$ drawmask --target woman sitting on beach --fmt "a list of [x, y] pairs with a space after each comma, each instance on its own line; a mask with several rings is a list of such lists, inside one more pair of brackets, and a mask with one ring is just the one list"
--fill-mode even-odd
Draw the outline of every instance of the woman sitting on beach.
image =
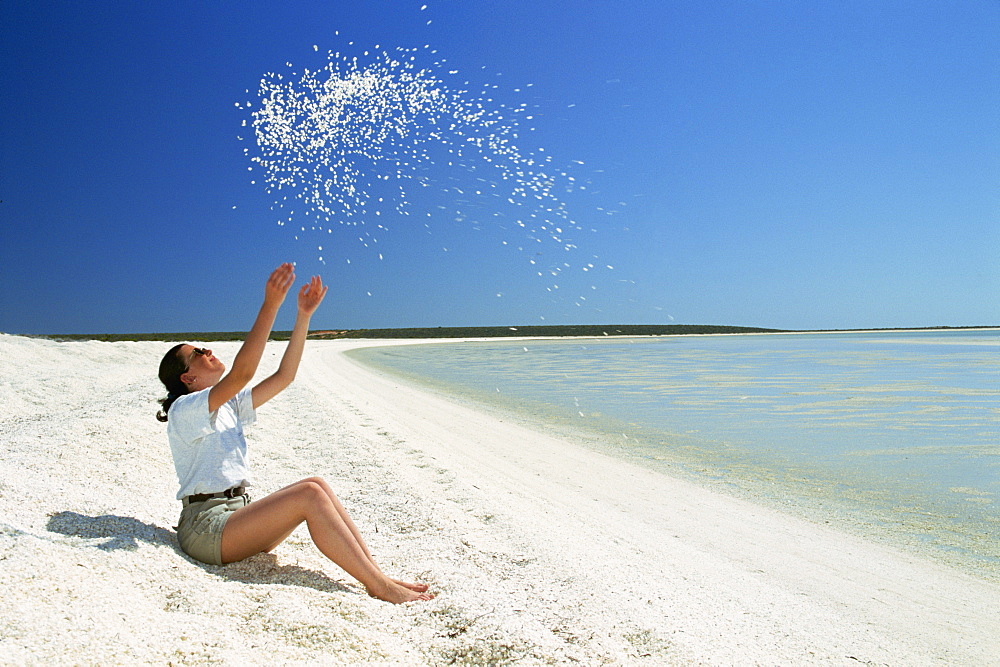
[[160, 363], [159, 376], [169, 392], [156, 419], [168, 422], [168, 437], [180, 485], [177, 497], [183, 504], [177, 537], [184, 552], [202, 562], [219, 565], [241, 560], [275, 548], [304, 520], [318, 549], [364, 585], [371, 596], [395, 603], [432, 599], [427, 586], [390, 579], [379, 569], [353, 521], [325, 481], [317, 477], [304, 479], [252, 503], [244, 488], [250, 483], [243, 427], [255, 421], [255, 410], [292, 383], [298, 368], [312, 315], [328, 291], [317, 275], [298, 292], [298, 311], [294, 329], [276, 372], [251, 388], [246, 387], [256, 372], [277, 313], [295, 278], [292, 264], [283, 264], [271, 274], [266, 284], [263, 305], [227, 375], [225, 365], [208, 350], [183, 343], [170, 349]]

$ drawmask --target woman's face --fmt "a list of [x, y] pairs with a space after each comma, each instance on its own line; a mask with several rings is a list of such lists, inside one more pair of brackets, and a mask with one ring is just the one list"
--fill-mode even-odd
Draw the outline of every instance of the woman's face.
[[212, 354], [212, 350], [205, 348], [200, 348], [190, 345], [183, 345], [177, 352], [180, 359], [185, 362], [188, 370], [180, 378], [191, 390], [198, 390], [213, 386], [220, 380], [226, 369], [224, 363]]

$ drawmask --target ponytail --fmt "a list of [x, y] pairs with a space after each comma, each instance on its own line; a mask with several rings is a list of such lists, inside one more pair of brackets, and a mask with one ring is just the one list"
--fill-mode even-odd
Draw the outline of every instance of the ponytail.
[[179, 344], [170, 349], [162, 359], [159, 368], [159, 378], [166, 388], [168, 393], [167, 397], [159, 401], [161, 408], [156, 414], [156, 419], [161, 422], [167, 422], [169, 407], [180, 397], [190, 392], [185, 384], [181, 381], [180, 376], [188, 370], [187, 366], [181, 359], [178, 353], [183, 344]]

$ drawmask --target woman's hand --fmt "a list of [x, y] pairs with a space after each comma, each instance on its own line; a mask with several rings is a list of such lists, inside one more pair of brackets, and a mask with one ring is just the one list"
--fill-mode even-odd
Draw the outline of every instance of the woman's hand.
[[294, 283], [295, 277], [293, 264], [288, 263], [284, 263], [271, 273], [265, 287], [265, 302], [274, 306], [280, 306], [290, 288]]
[[293, 381], [301, 360], [311, 317], [324, 298], [328, 288], [324, 286], [319, 276], [313, 276], [310, 282], [302, 286], [298, 294], [298, 312], [294, 326], [277, 371], [252, 388], [253, 407], [259, 407], [279, 393]]
[[298, 309], [301, 314], [311, 316], [323, 300], [329, 287], [323, 285], [320, 276], [313, 276], [310, 282], [303, 286], [298, 293]]

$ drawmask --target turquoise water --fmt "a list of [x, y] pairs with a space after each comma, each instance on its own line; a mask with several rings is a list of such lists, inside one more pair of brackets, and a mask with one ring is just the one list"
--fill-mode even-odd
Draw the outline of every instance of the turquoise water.
[[474, 342], [371, 348], [351, 352], [357, 360], [461, 398], [580, 439], [580, 443], [676, 475], [681, 475], [888, 542], [908, 546], [990, 577], [1000, 576], [1000, 517], [996, 508], [1000, 482], [1000, 330], [925, 332], [704, 336]]

